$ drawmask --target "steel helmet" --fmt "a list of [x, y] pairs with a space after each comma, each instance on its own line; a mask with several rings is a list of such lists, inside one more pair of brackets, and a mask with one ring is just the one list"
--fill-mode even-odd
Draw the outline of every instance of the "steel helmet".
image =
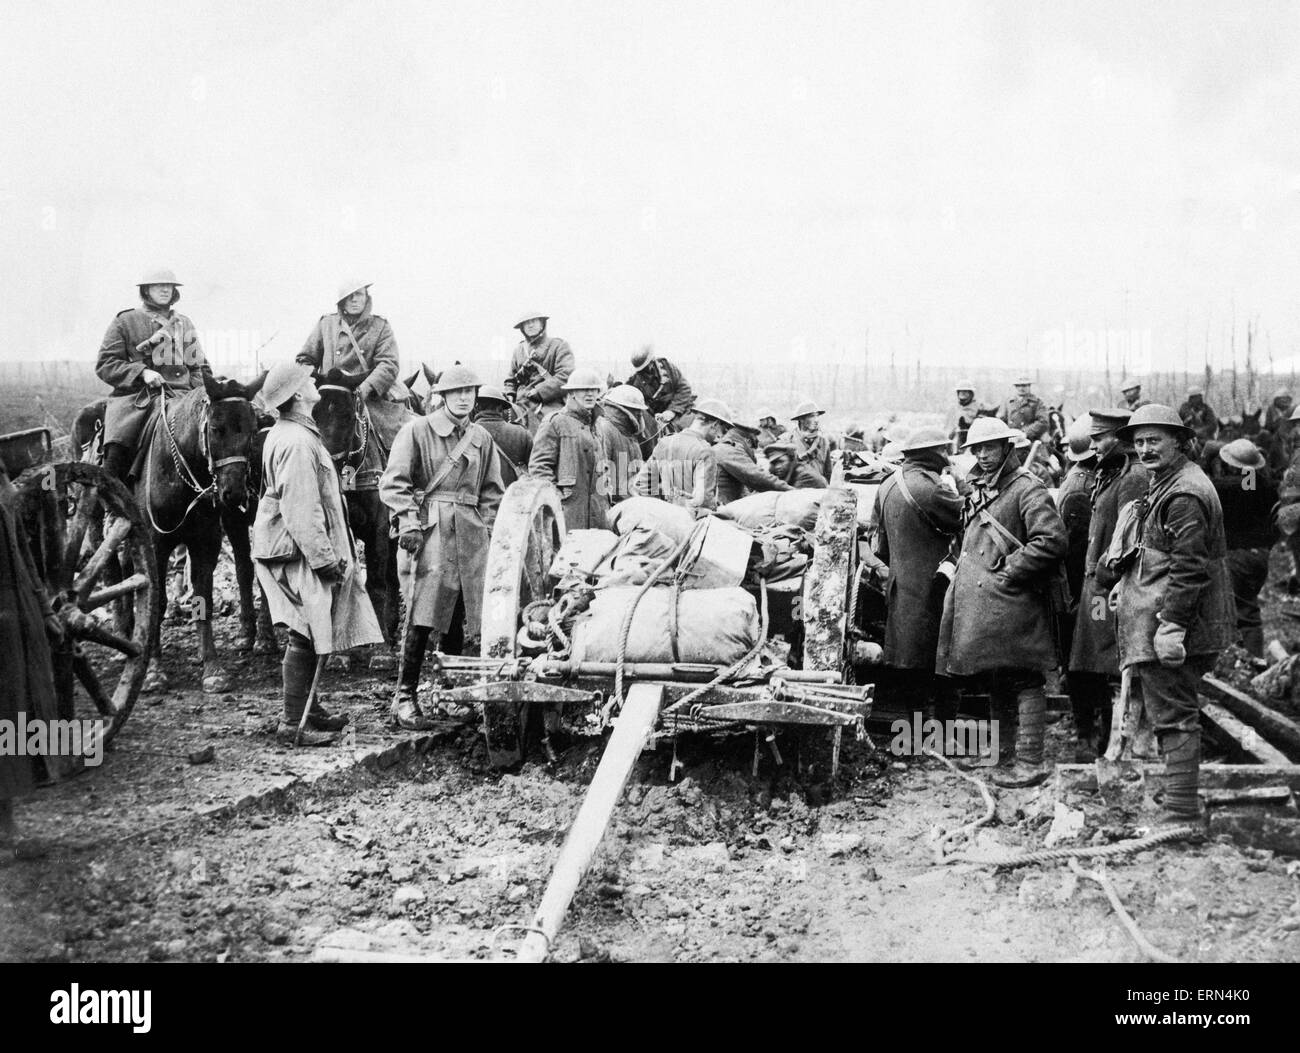
[[1030, 385], [1034, 383], [1033, 379], [1026, 373], [1022, 373], [1013, 381], [1013, 386]]
[[974, 384], [969, 381], [961, 381], [954, 388], [955, 392], [968, 391], [974, 394], [976, 390]]
[[436, 384], [432, 386], [432, 391], [441, 394], [451, 391], [469, 388], [479, 389], [483, 384], [476, 374], [469, 368], [459, 363], [455, 363], [443, 370]]
[[493, 385], [480, 385], [477, 397], [479, 401], [493, 401], [501, 403], [508, 406], [511, 404], [504, 392], [500, 387]]
[[271, 407], [278, 407], [291, 399], [312, 374], [312, 366], [290, 359], [278, 362], [270, 368], [259, 391], [264, 404]]
[[776, 420], [776, 413], [769, 408], [763, 408], [758, 411], [757, 417], [759, 421], [769, 419]]
[[1159, 404], [1151, 403], [1138, 409], [1132, 413], [1127, 425], [1117, 430], [1122, 441], [1132, 442], [1137, 429], [1146, 426], [1157, 426], [1171, 429], [1181, 437], [1190, 437], [1194, 432], [1183, 423], [1181, 418], [1174, 408]]
[[1293, 421], [1300, 420], [1300, 406], [1293, 409], [1288, 419], [1289, 421]]
[[549, 320], [549, 316], [544, 313], [536, 313], [525, 314], [518, 316], [518, 320], [514, 323], [513, 328], [520, 329], [528, 321], [535, 319], [540, 319], [544, 324]]
[[1228, 465], [1243, 470], [1256, 470], [1264, 466], [1266, 461], [1263, 455], [1253, 441], [1247, 438], [1241, 438], [1228, 443], [1219, 450], [1219, 456]]
[[156, 284], [169, 284], [180, 287], [182, 283], [177, 278], [172, 270], [165, 268], [156, 268], [146, 272], [142, 279], [135, 284], [139, 286], [146, 286]]
[[1203, 387], [1196, 385], [1190, 386], [1187, 393], [1189, 398], [1196, 395], [1204, 396], [1204, 391]]
[[635, 372], [640, 372], [648, 366], [653, 358], [653, 348], [648, 345], [643, 347], [633, 354], [631, 358], [631, 363]]
[[1126, 377], [1121, 382], [1119, 390], [1123, 393], [1131, 390], [1140, 389], [1143, 383], [1141, 379], [1130, 377]]
[[629, 410], [644, 412], [648, 410], [642, 392], [633, 386], [624, 384], [615, 386], [604, 393], [601, 400]]
[[1011, 429], [1013, 443], [1016, 449], [1026, 449], [1032, 444], [1022, 429]]
[[345, 280], [339, 284], [337, 293], [334, 303], [340, 303], [345, 300], [356, 291], [364, 290], [368, 290], [373, 283], [367, 282], [361, 279], [352, 279], [350, 280]]
[[747, 414], [743, 414], [737, 413], [731, 423], [731, 427], [748, 432], [756, 436], [761, 429], [757, 419]]
[[904, 454], [940, 447], [947, 447], [950, 440], [941, 428], [932, 426], [920, 427], [904, 441], [900, 443], [901, 449]]
[[698, 401], [694, 407], [695, 415], [715, 420], [730, 427], [733, 423], [733, 415], [730, 409], [720, 399], [705, 398]]
[[597, 371], [591, 368], [583, 368], [575, 370], [562, 386], [562, 391], [591, 390], [603, 391], [606, 385]]
[[1014, 432], [1000, 418], [980, 416], [974, 421], [967, 433], [967, 437], [961, 448], [966, 449], [978, 444], [1001, 440], [1014, 440]]
[[902, 461], [905, 453], [903, 448], [903, 444], [895, 441], [886, 443], [882, 449], [880, 455], [883, 460], [892, 463], [898, 463]]
[[1094, 454], [1091, 445], [1092, 419], [1090, 414], [1083, 414], [1072, 422], [1067, 431], [1068, 449], [1066, 455], [1071, 461], [1079, 462], [1087, 459]]
[[816, 403], [810, 399], [798, 405], [791, 418], [793, 420], [797, 420], [804, 416], [815, 415], [824, 415], [826, 411], [820, 409]]
[[1289, 400], [1292, 396], [1290, 389], [1284, 386], [1276, 390], [1273, 396], [1274, 400], [1285, 398]]

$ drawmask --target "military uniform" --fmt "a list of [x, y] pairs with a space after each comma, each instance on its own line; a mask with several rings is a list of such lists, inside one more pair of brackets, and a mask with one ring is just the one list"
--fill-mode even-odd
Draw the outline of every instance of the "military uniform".
[[696, 432], [684, 431], [665, 436], [659, 440], [637, 479], [636, 488], [640, 495], [657, 497], [701, 515], [716, 507], [718, 466], [714, 448]]
[[611, 505], [635, 495], [634, 483], [643, 463], [640, 449], [637, 415], [632, 411], [619, 406], [606, 404], [596, 420], [595, 427], [603, 458], [607, 466], [608, 495]]
[[512, 352], [510, 372], [503, 385], [504, 392], [526, 412], [530, 429], [535, 433], [543, 418], [562, 409], [564, 404], [563, 385], [573, 372], [575, 360], [572, 350], [565, 340], [547, 335], [544, 329], [536, 343], [524, 338]]
[[115, 442], [131, 452], [135, 449], [155, 404], [142, 377], [144, 370], [153, 369], [161, 375], [166, 387], [176, 394], [204, 385], [204, 379], [212, 380], [212, 371], [205, 357], [192, 321], [170, 307], [162, 308], [147, 303], [120, 312], [108, 328], [100, 349], [95, 371], [97, 376], [113, 388], [105, 410], [104, 446]]
[[642, 393], [649, 411], [653, 415], [669, 411], [675, 414], [672, 425], [677, 431], [689, 424], [689, 419], [682, 421], [690, 412], [695, 402], [695, 397], [686, 379], [679, 369], [666, 358], [657, 357], [650, 360], [644, 368], [633, 373], [625, 382]]
[[785, 491], [792, 489], [791, 485], [758, 466], [753, 439], [742, 429], [733, 428], [712, 448], [717, 462], [717, 505], [721, 506], [743, 497], [752, 492]]
[[503, 483], [507, 487], [527, 472], [533, 445], [533, 438], [526, 428], [514, 422], [513, 416], [508, 408], [498, 408], [495, 404], [480, 402], [474, 414], [474, 422], [484, 428], [492, 437], [501, 456], [501, 468]]
[[988, 407], [975, 398], [968, 403], [963, 404], [959, 401], [948, 411], [945, 427], [950, 438], [956, 439], [958, 447], [965, 443], [968, 430], [978, 416], [997, 416], [997, 407]]
[[831, 477], [833, 464], [831, 454], [835, 447], [834, 442], [820, 432], [811, 435], [802, 431], [796, 426], [784, 438], [795, 446], [794, 456], [798, 463], [810, 469], [826, 481]]
[[[367, 374], [356, 390], [363, 398], [383, 451], [390, 450], [399, 428], [409, 419], [409, 391], [399, 379], [399, 353], [391, 326], [385, 318], [372, 313], [372, 304], [368, 294], [365, 307], [353, 321], [337, 311], [321, 317], [296, 358], [324, 376], [334, 369], [352, 375]], [[375, 464], [382, 468], [382, 456]]]
[[1187, 401], [1180, 406], [1178, 412], [1185, 426], [1191, 429], [1203, 444], [1214, 439], [1219, 429], [1219, 421], [1213, 409], [1203, 401], [1198, 407]]
[[1043, 437], [1049, 426], [1047, 405], [1033, 393], [1024, 396], [1016, 395], [1009, 399], [997, 415], [1001, 419], [1011, 428], [1020, 429], [1031, 442]]
[[575, 408], [567, 408], [547, 418], [536, 434], [529, 464], [529, 475], [552, 480], [559, 490], [567, 529], [606, 529], [610, 487], [605, 463], [592, 412]]

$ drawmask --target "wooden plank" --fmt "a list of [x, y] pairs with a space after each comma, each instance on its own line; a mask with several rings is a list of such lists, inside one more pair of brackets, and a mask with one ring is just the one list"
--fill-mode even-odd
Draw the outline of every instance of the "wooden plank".
[[1280, 785], [1234, 790], [1206, 790], [1201, 794], [1207, 804], [1218, 806], [1237, 805], [1275, 805], [1295, 811], [1294, 792], [1289, 786]]
[[1226, 834], [1237, 844], [1259, 849], [1267, 849], [1291, 857], [1300, 856], [1300, 819], [1285, 817], [1257, 811], [1248, 812], [1234, 811], [1215, 811], [1210, 814], [1209, 825], [1210, 836]]
[[628, 692], [613, 731], [576, 818], [567, 835], [539, 906], [533, 917], [531, 930], [519, 946], [516, 960], [523, 962], [542, 962], [549, 952], [564, 916], [606, 830], [619, 797], [657, 719], [663, 697], [663, 687], [649, 684], [634, 684]]
[[1300, 726], [1246, 694], [1211, 676], [1207, 676], [1202, 679], [1201, 689], [1246, 723], [1253, 727], [1273, 744], [1294, 758], [1300, 758]]
[[1266, 740], [1252, 727], [1246, 725], [1223, 707], [1213, 702], [1205, 701], [1201, 708], [1202, 717], [1238, 746], [1241, 750], [1258, 763], [1269, 764], [1289, 764], [1289, 758]]

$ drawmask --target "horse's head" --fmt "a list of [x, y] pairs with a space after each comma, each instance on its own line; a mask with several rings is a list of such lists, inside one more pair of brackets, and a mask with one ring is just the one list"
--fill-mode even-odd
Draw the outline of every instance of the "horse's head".
[[322, 441], [335, 462], [342, 464], [359, 454], [363, 446], [359, 400], [356, 389], [364, 378], [364, 374], [348, 374], [335, 368], [325, 375], [317, 374], [315, 378], [320, 400], [313, 408], [313, 416], [321, 433]]
[[248, 385], [224, 378], [204, 380], [210, 407], [206, 427], [205, 444], [218, 500], [223, 506], [233, 509], [246, 507], [249, 484], [249, 463], [253, 441], [257, 432], [257, 418], [251, 402], [266, 378], [264, 373]]

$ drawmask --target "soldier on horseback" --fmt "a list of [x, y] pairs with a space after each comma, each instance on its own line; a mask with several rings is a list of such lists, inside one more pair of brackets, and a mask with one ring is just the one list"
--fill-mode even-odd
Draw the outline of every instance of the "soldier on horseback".
[[191, 320], [173, 309], [180, 296], [180, 284], [172, 270], [158, 269], [146, 273], [138, 284], [141, 306], [121, 311], [109, 326], [98, 355], [95, 375], [113, 387], [105, 412], [103, 462], [105, 470], [127, 483], [138, 444], [163, 388], [179, 393], [201, 386], [213, 377]]
[[575, 368], [574, 355], [568, 343], [561, 338], [546, 335], [549, 316], [535, 313], [522, 315], [514, 326], [524, 338], [514, 350], [509, 374], [503, 385], [504, 392], [523, 412], [529, 432], [535, 434], [543, 421], [564, 408], [564, 385]]
[[379, 444], [381, 455], [373, 467], [376, 479], [398, 430], [408, 418], [409, 391], [398, 377], [399, 365], [398, 348], [389, 321], [373, 312], [373, 302], [368, 290], [373, 284], [356, 279], [342, 282], [338, 289], [335, 312], [321, 317], [297, 357], [298, 362], [311, 365], [316, 373], [327, 378], [335, 371], [350, 377], [363, 376], [356, 389]]

